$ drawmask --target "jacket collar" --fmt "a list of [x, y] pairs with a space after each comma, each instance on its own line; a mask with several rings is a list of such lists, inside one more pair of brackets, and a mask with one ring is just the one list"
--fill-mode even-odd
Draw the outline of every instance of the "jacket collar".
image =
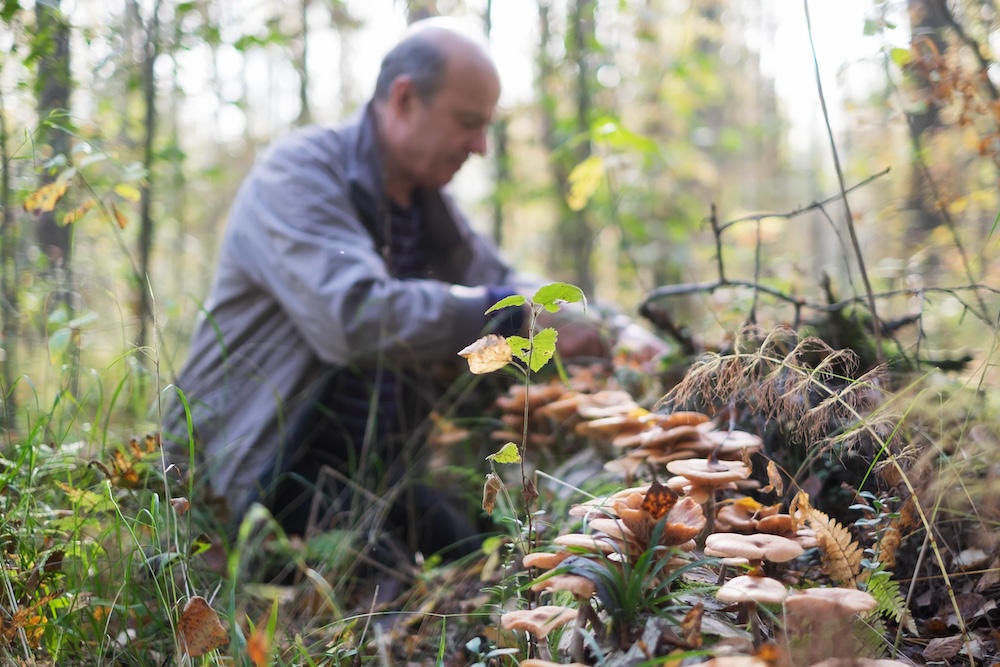
[[[379, 246], [384, 243], [386, 225], [389, 213], [389, 203], [384, 187], [384, 173], [378, 137], [377, 119], [374, 109], [374, 102], [370, 101], [348, 127], [354, 134], [347, 134], [348, 150], [347, 176], [351, 199], [366, 226]], [[463, 241], [465, 234], [458, 216], [439, 189], [419, 188], [415, 194], [414, 203], [421, 215], [430, 246], [444, 255]]]

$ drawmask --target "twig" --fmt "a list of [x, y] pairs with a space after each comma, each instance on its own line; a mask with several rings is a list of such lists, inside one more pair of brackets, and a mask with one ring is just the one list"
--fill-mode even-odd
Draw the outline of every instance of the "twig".
[[881, 171], [871, 175], [842, 192], [828, 197], [822, 200], [815, 201], [805, 206], [785, 212], [771, 212], [751, 215], [728, 221], [719, 227], [720, 232], [724, 231], [730, 227], [740, 223], [774, 218], [779, 219], [790, 219], [822, 207], [827, 204], [835, 202], [850, 193], [889, 173], [891, 168], [887, 167]]
[[803, 0], [807, 29], [816, 77], [817, 90], [820, 101], [842, 197], [845, 213], [847, 226], [856, 255], [859, 269], [867, 295], [872, 319], [873, 333], [876, 350], [876, 357], [879, 363], [883, 363], [885, 359], [881, 336], [880, 325], [876, 308], [875, 299], [854, 225], [853, 218], [848, 199], [843, 171], [840, 162], [823, 90], [817, 54], [815, 47], [808, 4], [808, 0]]

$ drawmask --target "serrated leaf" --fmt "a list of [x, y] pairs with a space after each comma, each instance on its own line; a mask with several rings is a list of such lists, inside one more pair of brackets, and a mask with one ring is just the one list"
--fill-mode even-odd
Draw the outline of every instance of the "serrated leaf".
[[[558, 310], [559, 303], [567, 303], [584, 302], [586, 305], [586, 298], [582, 290], [578, 287], [571, 284], [560, 282], [555, 282], [543, 286], [537, 290], [532, 298], [532, 302], [545, 307], [551, 312]], [[550, 309], [549, 306], [556, 306], [555, 310]]]
[[492, 305], [485, 313], [487, 314], [508, 307], [525, 305], [527, 303], [527, 299], [521, 295], [511, 295], [503, 299]]
[[527, 362], [532, 371], [536, 372], [543, 368], [554, 355], [556, 351], [557, 331], [550, 327], [537, 333], [533, 338], [533, 346], [530, 352], [530, 360]]
[[497, 463], [508, 464], [519, 463], [521, 459], [518, 446], [515, 442], [507, 442], [496, 452], [486, 457], [487, 460], [491, 460]]

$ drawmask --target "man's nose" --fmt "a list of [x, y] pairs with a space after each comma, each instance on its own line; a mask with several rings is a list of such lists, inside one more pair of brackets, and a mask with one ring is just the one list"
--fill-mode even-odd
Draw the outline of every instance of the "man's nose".
[[475, 131], [470, 143], [469, 150], [472, 153], [479, 155], [484, 155], [486, 152], [488, 147], [487, 142], [488, 127], [483, 128]]

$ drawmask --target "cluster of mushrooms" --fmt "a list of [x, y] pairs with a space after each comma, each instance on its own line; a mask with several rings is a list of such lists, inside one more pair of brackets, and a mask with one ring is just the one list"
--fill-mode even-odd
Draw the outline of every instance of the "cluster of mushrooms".
[[[749, 626], [755, 648], [767, 640], [759, 623], [758, 605], [769, 606], [781, 619], [786, 637], [800, 637], [834, 618], [850, 619], [875, 609], [876, 601], [869, 593], [850, 588], [822, 587], [794, 590], [782, 577], [784, 566], [818, 544], [799, 516], [782, 513], [780, 505], [764, 506], [749, 497], [735, 494], [741, 485], [750, 486], [751, 455], [761, 449], [761, 440], [752, 434], [720, 427], [706, 415], [694, 412], [652, 413], [641, 409], [627, 393], [607, 390], [590, 394], [566, 390], [560, 385], [546, 385], [530, 390], [528, 431], [544, 420], [572, 428], [579, 434], [607, 443], [623, 453], [604, 467], [624, 475], [627, 483], [646, 466], [652, 473], [655, 481], [572, 506], [569, 514], [582, 520], [580, 531], [554, 537], [551, 547], [525, 554], [522, 565], [538, 576], [532, 588], [546, 604], [502, 614], [502, 628], [527, 633], [536, 640], [540, 657], [520, 664], [547, 665], [553, 654], [545, 639], [554, 629], [573, 624], [581, 630], [588, 626], [597, 638], [603, 638], [603, 620], [593, 604], [598, 587], [576, 567], [566, 567], [567, 559], [589, 559], [603, 567], [617, 567], [655, 547], [666, 547], [658, 557], [669, 559], [661, 573], [698, 561], [718, 569], [717, 599], [732, 604], [738, 621]], [[499, 401], [512, 432], [524, 428], [525, 396], [517, 390]], [[584, 632], [572, 631], [567, 651], [573, 661], [584, 663]], [[552, 604], [552, 593], [567, 591], [575, 597], [575, 608]], [[754, 664], [750, 662], [728, 662], [736, 656], [717, 656], [703, 665]], [[671, 474], [662, 483], [655, 478], [664, 471]], [[745, 573], [728, 577], [737, 568]], [[879, 664], [903, 664], [880, 660]]]

